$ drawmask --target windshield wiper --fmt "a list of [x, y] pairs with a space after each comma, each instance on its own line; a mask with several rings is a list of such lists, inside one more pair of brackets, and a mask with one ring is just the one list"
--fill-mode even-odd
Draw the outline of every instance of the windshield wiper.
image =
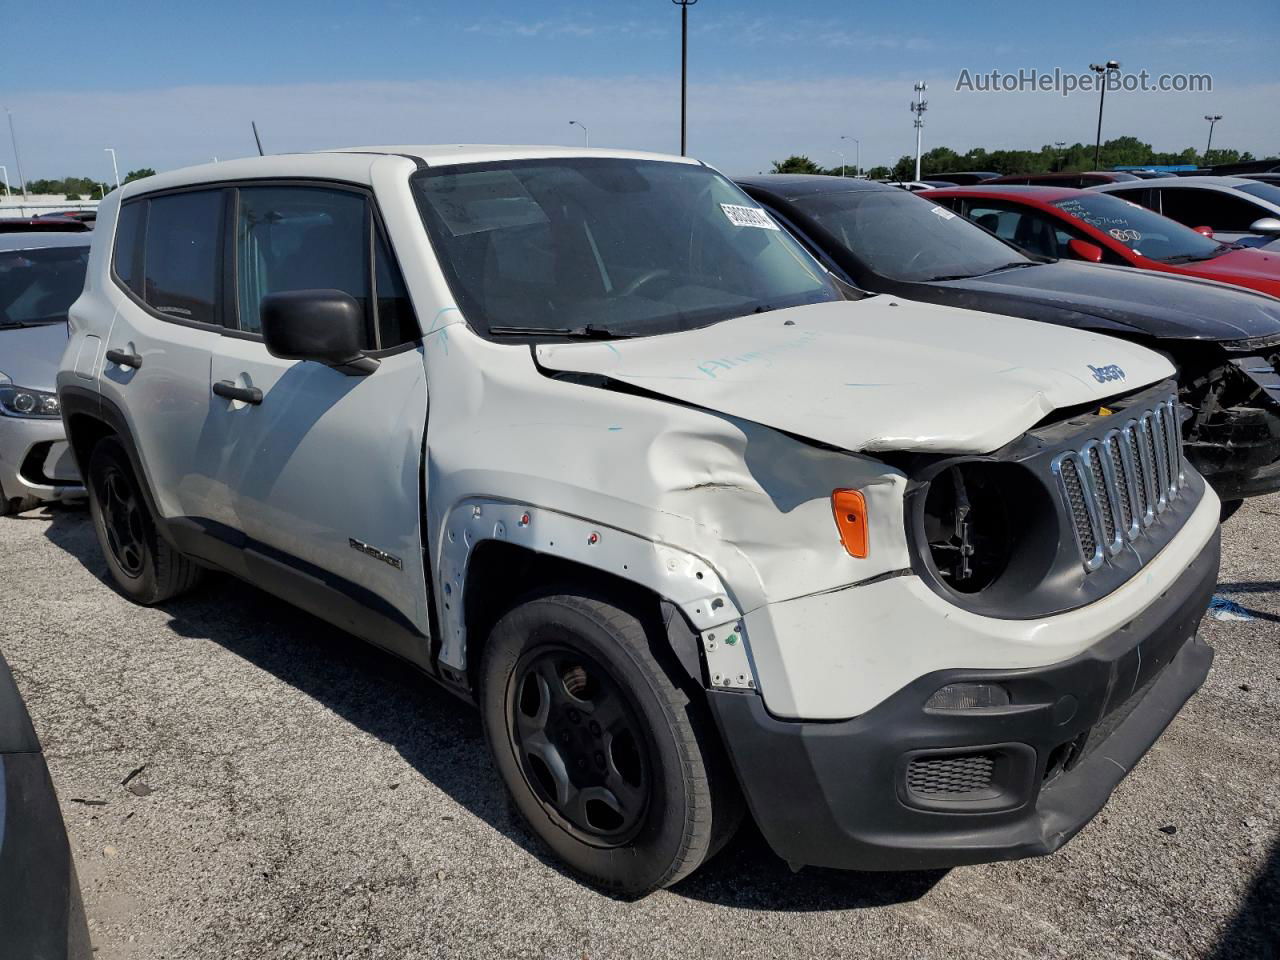
[[8, 321], [0, 320], [0, 329], [11, 329], [30, 328], [55, 324], [65, 322], [65, 318], [52, 317], [52, 318], [18, 321]]
[[1172, 257], [1166, 258], [1160, 261], [1168, 264], [1180, 263], [1199, 262], [1214, 259], [1226, 252], [1231, 250], [1238, 249], [1238, 245], [1222, 243], [1211, 252], [1203, 255], [1193, 254], [1176, 255]]
[[969, 279], [988, 275], [1002, 270], [1042, 265], [1039, 261], [1028, 260], [1005, 263], [976, 273], [967, 274], [944, 275], [927, 278], [924, 282], [935, 282], [964, 279]]
[[547, 336], [574, 339], [599, 340], [632, 338], [639, 335], [634, 333], [613, 330], [593, 324], [588, 324], [577, 328], [560, 327], [556, 328], [518, 325], [490, 325], [487, 332], [496, 336]]

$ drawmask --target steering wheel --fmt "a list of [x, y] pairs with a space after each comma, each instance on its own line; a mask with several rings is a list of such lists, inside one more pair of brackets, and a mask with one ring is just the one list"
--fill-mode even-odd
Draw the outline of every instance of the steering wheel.
[[672, 276], [672, 270], [657, 268], [646, 272], [628, 284], [617, 295], [624, 297], [632, 296], [642, 287], [655, 280]]

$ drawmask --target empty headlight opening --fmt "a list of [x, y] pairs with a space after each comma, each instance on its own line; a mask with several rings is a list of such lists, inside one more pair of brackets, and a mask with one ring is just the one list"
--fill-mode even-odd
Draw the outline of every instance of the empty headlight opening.
[[923, 506], [922, 531], [928, 558], [940, 582], [956, 593], [970, 595], [981, 593], [992, 600], [1003, 594], [1022, 594], [1034, 588], [1047, 575], [1055, 559], [1057, 544], [1057, 522], [1054, 504], [1042, 483], [1029, 471], [1016, 464], [986, 461], [951, 463], [930, 479]]

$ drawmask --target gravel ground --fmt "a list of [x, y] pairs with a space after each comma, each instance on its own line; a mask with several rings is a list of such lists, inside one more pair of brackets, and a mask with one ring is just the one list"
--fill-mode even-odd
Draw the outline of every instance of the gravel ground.
[[622, 957], [1180, 957], [1255, 958], [1280, 956], [1280, 563], [1280, 496], [1252, 502], [1227, 524], [1221, 590], [1254, 613], [1251, 622], [1206, 620], [1205, 631], [1218, 656], [1209, 680], [1094, 822], [1059, 854], [1039, 860], [926, 873], [874, 875], [808, 869], [794, 876], [749, 828], [715, 860], [676, 888], [633, 903], [604, 897], [561, 873], [507, 809], [472, 710], [372, 649], [242, 583], [214, 577], [191, 596], [152, 610], [134, 607], [112, 591], [85, 512], [62, 507], [0, 520], [0, 640], [42, 738], [73, 846], [99, 959], [125, 958]]

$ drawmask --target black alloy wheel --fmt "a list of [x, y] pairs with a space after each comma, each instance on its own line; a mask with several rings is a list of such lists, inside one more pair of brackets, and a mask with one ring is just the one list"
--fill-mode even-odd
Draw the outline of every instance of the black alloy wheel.
[[108, 464], [97, 479], [97, 493], [101, 507], [104, 530], [109, 548], [116, 562], [125, 574], [135, 578], [142, 575], [146, 554], [143, 508], [137, 490], [129, 476], [115, 464]]
[[543, 806], [561, 821], [563, 827], [583, 841], [598, 846], [620, 846], [632, 839], [643, 824], [651, 793], [651, 761], [637, 713], [606, 669], [587, 656], [553, 643], [530, 650], [518, 662], [508, 694], [509, 735], [523, 775]]

